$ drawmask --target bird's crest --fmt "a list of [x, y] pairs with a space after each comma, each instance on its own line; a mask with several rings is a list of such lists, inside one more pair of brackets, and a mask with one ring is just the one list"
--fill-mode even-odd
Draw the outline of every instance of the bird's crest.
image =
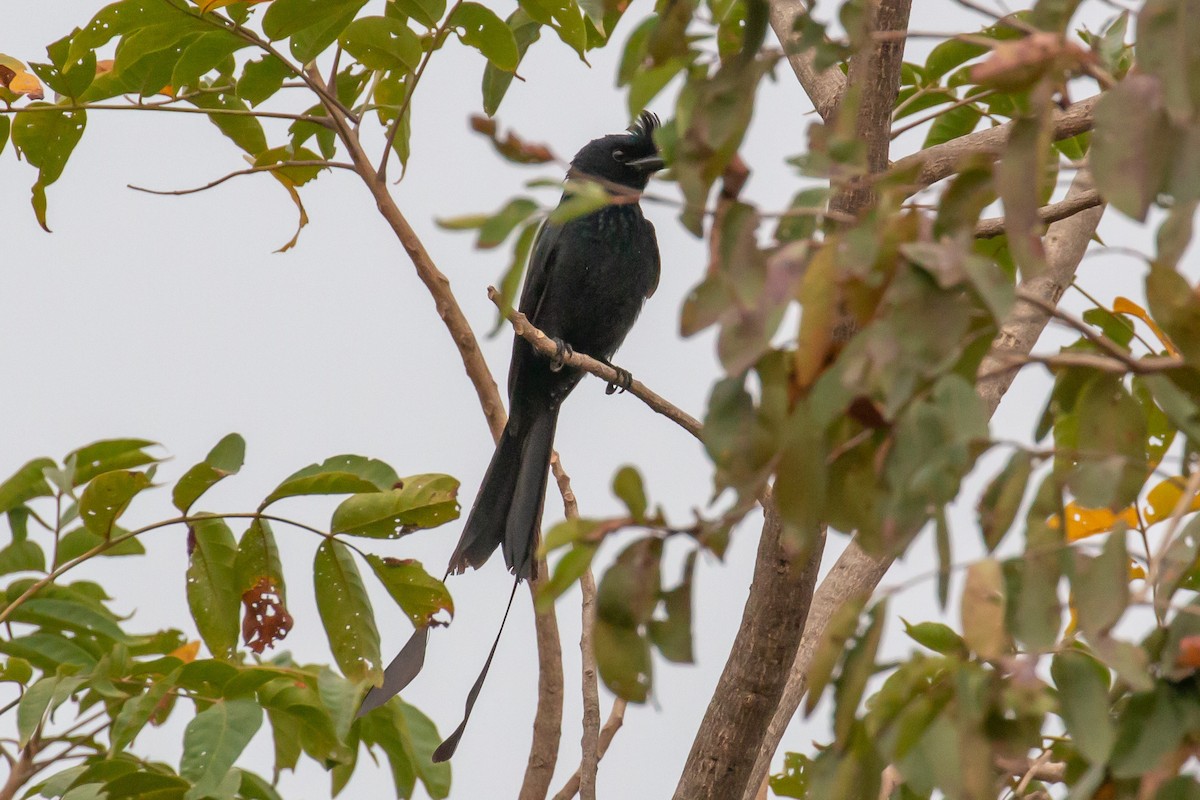
[[656, 114], [647, 111], [642, 111], [637, 118], [626, 131], [640, 144], [644, 143], [649, 148], [654, 148], [653, 132], [662, 125], [659, 118]]

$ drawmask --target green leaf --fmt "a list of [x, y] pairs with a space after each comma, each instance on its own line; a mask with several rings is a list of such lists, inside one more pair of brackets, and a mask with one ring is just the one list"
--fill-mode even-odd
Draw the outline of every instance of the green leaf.
[[107, 639], [111, 643], [129, 643], [129, 638], [111, 618], [87, 605], [63, 599], [33, 597], [14, 610], [9, 618], [13, 621], [41, 626], [43, 629], [72, 631], [78, 633], [87, 634]]
[[55, 468], [55, 462], [48, 458], [38, 458], [24, 464], [16, 473], [0, 484], [0, 513], [6, 513], [34, 498], [51, 495], [52, 491], [44, 476], [44, 468]]
[[228, 659], [233, 656], [237, 646], [241, 592], [236, 582], [235, 561], [236, 547], [234, 538], [228, 526], [222, 519], [197, 520], [191, 527], [189, 533], [190, 552], [187, 573], [187, 595], [189, 608], [201, 637], [212, 654], [219, 659]]
[[[494, 115], [507, 92], [514, 77], [514, 72], [500, 69], [489, 61], [485, 67], [482, 82], [483, 107], [485, 112], [489, 117]], [[518, 66], [530, 46], [540, 38], [541, 25], [535, 22], [522, 10], [518, 9], [509, 16], [506, 23], [512, 31], [517, 46], [518, 56]]]
[[80, 497], [79, 506], [80, 518], [87, 529], [96, 535], [108, 539], [111, 534], [115, 521], [126, 509], [132, 500], [137, 494], [151, 485], [150, 478], [147, 473], [125, 470], [117, 470], [99, 475], [89, 483]]
[[365, 0], [275, 0], [268, 7], [262, 19], [262, 30], [271, 41], [278, 41], [310, 28], [327, 26], [339, 20], [348, 13], [354, 14], [365, 4]]
[[1146, 293], [1151, 315], [1175, 344], [1190, 365], [1200, 365], [1200, 302], [1185, 277], [1173, 269], [1153, 263], [1146, 279]]
[[336, 662], [346, 677], [354, 681], [377, 680], [380, 675], [380, 642], [373, 609], [350, 550], [345, 545], [333, 540], [326, 540], [317, 550], [314, 566], [314, 576], [316, 603]]
[[282, 86], [283, 82], [292, 75], [291, 70], [283, 60], [269, 54], [256, 61], [248, 62], [243, 69], [242, 76], [238, 79], [236, 89], [238, 96], [244, 100], [253, 108], [273, 96]]
[[[257, 118], [243, 114], [212, 113], [208, 115], [211, 122], [230, 140], [249, 155], [254, 156], [267, 149], [266, 137], [261, 124]], [[211, 111], [223, 111], [248, 112], [249, 108], [244, 101], [232, 92], [225, 92], [203, 94], [188, 98], [188, 101], [199, 108]], [[274, 2], [270, 8], [274, 9]]]
[[1017, 513], [1032, 471], [1032, 458], [1026, 450], [1016, 450], [1008, 463], [991, 483], [980, 498], [978, 510], [981, 531], [989, 553], [995, 549], [1012, 525]]
[[594, 630], [594, 641], [598, 670], [605, 685], [619, 697], [630, 702], [641, 703], [647, 700], [652, 678], [652, 666], [649, 642], [633, 628], [613, 624], [598, 617]]
[[368, 555], [366, 560], [392, 598], [407, 614], [415, 627], [425, 627], [433, 623], [437, 612], [445, 610], [452, 616], [454, 612], [453, 602], [443, 582], [428, 574], [419, 561], [381, 557], [376, 555]]
[[886, 599], [876, 604], [868, 613], [868, 628], [855, 642], [846, 655], [841, 671], [835, 683], [834, 697], [835, 701], [834, 730], [838, 742], [844, 745], [848, 740], [857, 715], [857, 710], [868, 680], [875, 671], [875, 659], [883, 633], [883, 626], [886, 615]]
[[1074, 573], [1072, 579], [1072, 595], [1080, 627], [1091, 642], [1098, 641], [1106, 635], [1118, 621], [1128, 606], [1129, 557], [1127, 553], [1125, 531], [1119, 529], [1108, 535], [1101, 553], [1093, 558], [1079, 551], [1074, 552]]
[[1110, 715], [1108, 698], [1109, 680], [1108, 670], [1093, 658], [1079, 651], [1067, 650], [1054, 655], [1051, 667], [1051, 673], [1059, 694], [1059, 712], [1076, 747], [1083, 756], [1093, 763], [1106, 763], [1116, 739], [1116, 732]]
[[356, 494], [343, 501], [334, 512], [331, 522], [331, 532], [374, 538], [397, 538], [418, 529], [434, 528], [459, 517], [459, 507], [457, 496], [459, 482], [449, 475], [426, 474], [397, 479], [394, 484], [400, 487], [384, 491]]
[[[96, 534], [84, 527], [79, 527], [62, 536], [57, 551], [58, 564], [63, 564], [104, 543], [107, 539]], [[100, 557], [115, 557], [145, 554], [146, 550], [137, 537], [131, 537], [114, 546], [109, 547], [98, 553]], [[119, 526], [114, 526], [110, 539], [125, 533]]]
[[926, 149], [966, 135], [974, 131], [983, 115], [979, 108], [971, 103], [960, 107], [950, 109], [940, 114], [935, 118], [926, 135], [922, 148]]
[[439, 226], [449, 229], [478, 228], [479, 232], [476, 247], [482, 249], [491, 249], [501, 244], [515, 228], [527, 219], [539, 209], [538, 204], [530, 198], [514, 198], [491, 216], [438, 220]]
[[[12, 125], [12, 141], [31, 165], [39, 169], [39, 184], [44, 187], [53, 184], [60, 176], [71, 153], [80, 140], [86, 126], [87, 116], [84, 110], [66, 111], [47, 111], [19, 113]], [[26, 108], [48, 109], [54, 107], [47, 103], [31, 103]]]
[[1138, 220], [1144, 220], [1150, 206], [1163, 186], [1171, 160], [1173, 134], [1167, 118], [1161, 84], [1152, 76], [1135, 74], [1128, 77], [1111, 90], [1104, 93], [1096, 107], [1090, 159], [1098, 188], [1108, 202], [1124, 213]]
[[449, 762], [433, 763], [432, 757], [441, 739], [433, 722], [419, 710], [397, 698], [395, 702], [398, 707], [406, 726], [413, 754], [412, 761], [418, 776], [433, 800], [440, 800], [449, 796], [451, 781], [451, 772]]
[[525, 224], [519, 234], [513, 249], [513, 257], [499, 284], [499, 306], [494, 327], [489, 332], [489, 336], [493, 336], [506, 326], [508, 314], [513, 311], [530, 253], [540, 226], [540, 221], [536, 219]]
[[926, 59], [924, 67], [924, 73], [927, 80], [936, 81], [956, 68], [969, 61], [988, 52], [988, 48], [984, 45], [957, 39], [950, 39], [939, 44], [932, 49]]
[[110, 736], [113, 751], [119, 753], [132, 742], [149, 721], [163, 700], [174, 686], [180, 670], [175, 670], [163, 678], [152, 683], [146, 691], [122, 703], [119, 712], [114, 719]]
[[660, 563], [663, 544], [661, 538], [647, 537], [633, 542], [624, 549], [600, 580], [597, 593], [597, 616], [613, 624], [635, 628], [649, 622], [658, 602], [661, 589]]
[[614, 477], [612, 489], [614, 494], [625, 504], [632, 518], [636, 521], [644, 520], [648, 504], [641, 475], [635, 467], [627, 465], [620, 468]]
[[1146, 422], [1140, 408], [1118, 377], [1098, 375], [1083, 386], [1073, 414], [1078, 420], [1077, 442], [1066, 444], [1080, 449], [1079, 463], [1068, 479], [1068, 485], [1080, 503], [1088, 507], [1108, 507], [1117, 509], [1134, 502], [1146, 478]]
[[952, 655], [965, 656], [967, 652], [966, 643], [960, 635], [945, 624], [933, 622], [924, 622], [913, 625], [902, 619], [905, 626], [905, 631], [907, 635], [919, 644], [929, 649], [944, 655]]
[[697, 551], [693, 550], [688, 555], [683, 568], [683, 576], [679, 584], [673, 589], [662, 594], [666, 615], [665, 619], [651, 619], [648, 628], [650, 640], [668, 660], [677, 663], [694, 663], [692, 632], [692, 603], [694, 570]]
[[74, 463], [73, 486], [82, 485], [101, 473], [124, 469], [129, 469], [148, 464], [157, 463], [163, 460], [144, 452], [147, 447], [159, 446], [155, 442], [141, 439], [116, 439], [98, 441], [73, 451], [66, 456], [63, 463], [67, 465]]
[[499, 69], [511, 72], [516, 69], [519, 58], [517, 44], [512, 31], [493, 11], [478, 3], [468, 0], [457, 7], [447, 20], [447, 28], [453, 30], [465, 45], [475, 48]]
[[552, 606], [555, 600], [577, 582], [590, 566], [598, 545], [587, 543], [577, 543], [559, 559], [548, 579], [538, 584], [535, 602], [538, 611], [544, 611]]
[[27, 684], [31, 679], [33, 675], [32, 665], [27, 660], [17, 657], [11, 657], [5, 660], [4, 666], [0, 666], [0, 682], [14, 682], [23, 685]]
[[847, 644], [858, 628], [859, 618], [867, 599], [862, 596], [853, 596], [846, 599], [836, 610], [822, 633], [809, 672], [804, 714], [810, 715], [820, 699]]
[[262, 724], [263, 710], [253, 699], [242, 698], [229, 700], [220, 700], [198, 714], [186, 727], [183, 740], [183, 753], [179, 770], [180, 776], [194, 783], [185, 795], [185, 800], [196, 800], [216, 794], [236, 761]]
[[198, 86], [201, 77], [216, 69], [236, 51], [251, 46], [249, 42], [225, 30], [214, 30], [210, 29], [196, 38], [184, 49], [171, 74], [170, 85], [178, 91], [185, 87], [194, 88]]
[[446, 0], [389, 0], [389, 12], [394, 9], [404, 16], [417, 20], [421, 24], [430, 29], [435, 28], [446, 10]]
[[1131, 697], [1119, 715], [1117, 740], [1112, 749], [1113, 755], [1110, 764], [1112, 775], [1117, 778], [1135, 778], [1153, 769], [1167, 753], [1175, 749], [1187, 729], [1187, 723], [1182, 714], [1180, 699], [1166, 683], [1158, 683], [1153, 693], [1138, 694]]
[[236, 584], [239, 595], [259, 584], [264, 578], [269, 582], [282, 599], [286, 599], [286, 592], [279, 549], [269, 523], [265, 520], [254, 519], [239, 542], [235, 559]]
[[318, 464], [312, 464], [294, 473], [282, 482], [260, 505], [260, 511], [278, 500], [288, 497], [306, 495], [345, 494], [391, 490], [400, 480], [394, 470], [384, 462], [355, 455], [342, 455], [330, 458]]
[[13, 542], [0, 550], [0, 575], [4, 575], [24, 571], [31, 571], [44, 572], [46, 568], [46, 561], [44, 553], [40, 545], [30, 539], [17, 542]]
[[[8, 142], [10, 131], [10, 122], [9, 118], [7, 115], [0, 117], [0, 154], [2, 154]], [[485, 97], [486, 95], [486, 82], [485, 84]]]
[[322, 20], [293, 34], [288, 47], [297, 61], [307, 64], [315, 59], [335, 42], [338, 36], [351, 22], [365, 4], [367, 0], [335, 0], [325, 3], [328, 7], [340, 9], [340, 14]]
[[9, 639], [0, 639], [0, 652], [27, 660], [43, 672], [53, 673], [60, 665], [70, 665], [90, 669], [96, 665], [97, 660], [95, 655], [72, 640], [59, 634], [50, 634], [36, 633]]
[[339, 37], [342, 47], [364, 66], [371, 70], [390, 70], [400, 73], [414, 72], [420, 63], [422, 52], [421, 43], [417, 36], [403, 21], [381, 16], [370, 16], [354, 20]]
[[245, 451], [245, 441], [239, 434], [231, 433], [223, 438], [209, 453], [204, 461], [193, 466], [179, 479], [172, 492], [172, 500], [176, 508], [186, 515], [195, 501], [220, 480], [239, 471], [244, 463]]
[[579, 7], [574, 0], [520, 0], [520, 7], [535, 21], [553, 28], [563, 43], [574, 49], [580, 57], [586, 63], [584, 56], [587, 46], [587, 37], [582, 14]]

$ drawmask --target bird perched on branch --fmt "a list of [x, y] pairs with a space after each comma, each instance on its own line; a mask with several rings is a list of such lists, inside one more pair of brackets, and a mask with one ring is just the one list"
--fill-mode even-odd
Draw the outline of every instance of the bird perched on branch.
[[[532, 324], [554, 339], [558, 349], [554, 359], [543, 358], [520, 336], [514, 338], [508, 383], [509, 417], [449, 564], [448, 574], [482, 566], [497, 548], [502, 548], [506, 564], [515, 577], [513, 596], [519, 581], [536, 577], [538, 536], [560, 406], [585, 373], [562, 363], [575, 349], [607, 364], [626, 336], [659, 281], [660, 259], [654, 228], [643, 216], [638, 200], [651, 175], [664, 166], [652, 136], [660, 121], [645, 111], [625, 133], [610, 135], [589, 142], [571, 161], [568, 180], [596, 182], [610, 194], [608, 205], [563, 222], [546, 221], [535, 240], [518, 308]], [[372, 689], [364, 700], [359, 715], [385, 703], [416, 676], [424, 662], [428, 628], [419, 629], [385, 671], [383, 685]], [[446, 760], [453, 754], [492, 661], [504, 622], [468, 699], [463, 723], [433, 754], [436, 761]], [[633, 378], [620, 369], [623, 380], [607, 390], [627, 389]], [[569, 184], [559, 208], [573, 197]]]
[[659, 280], [660, 261], [655, 232], [637, 202], [651, 174], [664, 166], [652, 137], [659, 120], [645, 112], [627, 133], [606, 136], [588, 143], [572, 160], [568, 178], [599, 181], [613, 197], [609, 205], [561, 224], [545, 223], [535, 242], [518, 308], [532, 324], [554, 339], [559, 351], [555, 360], [544, 359], [523, 337], [514, 337], [508, 384], [509, 416], [449, 566], [455, 574], [484, 564], [497, 547], [501, 547], [507, 567], [521, 580], [537, 576], [536, 540], [548, 479], [549, 464], [560, 406], [585, 373], [562, 364], [562, 357], [575, 350], [607, 363], [625, 338]]

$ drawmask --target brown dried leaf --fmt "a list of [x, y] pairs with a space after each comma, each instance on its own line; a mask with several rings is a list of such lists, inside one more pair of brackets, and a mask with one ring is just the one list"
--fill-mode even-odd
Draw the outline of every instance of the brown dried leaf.
[[472, 115], [470, 119], [471, 128], [489, 138], [496, 149], [502, 156], [511, 161], [523, 164], [538, 164], [551, 162], [556, 160], [551, 150], [544, 144], [527, 142], [510, 130], [503, 138], [498, 133], [498, 126], [495, 120], [479, 115]]
[[293, 626], [293, 618], [287, 610], [278, 588], [269, 577], [265, 576], [259, 578], [253, 587], [242, 594], [244, 609], [242, 632], [243, 639], [247, 647], [259, 654], [285, 638]]
[[1031, 86], [1054, 67], [1070, 68], [1078, 65], [1090, 55], [1075, 45], [1066, 43], [1057, 33], [1038, 32], [1021, 39], [1001, 42], [995, 46], [988, 58], [971, 68], [970, 77], [973, 82], [1007, 91], [1016, 91]]

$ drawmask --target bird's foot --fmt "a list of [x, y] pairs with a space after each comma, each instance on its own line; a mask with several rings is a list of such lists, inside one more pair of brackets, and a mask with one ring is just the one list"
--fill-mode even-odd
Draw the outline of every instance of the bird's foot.
[[617, 374], [617, 380], [607, 384], [606, 390], [606, 395], [610, 395], [619, 391], [623, 393], [632, 387], [633, 377], [629, 371], [606, 362]]
[[556, 350], [550, 361], [550, 369], [555, 372], [559, 371], [565, 366], [565, 361], [575, 354], [572, 347], [561, 338], [555, 337], [552, 341], [554, 342]]

